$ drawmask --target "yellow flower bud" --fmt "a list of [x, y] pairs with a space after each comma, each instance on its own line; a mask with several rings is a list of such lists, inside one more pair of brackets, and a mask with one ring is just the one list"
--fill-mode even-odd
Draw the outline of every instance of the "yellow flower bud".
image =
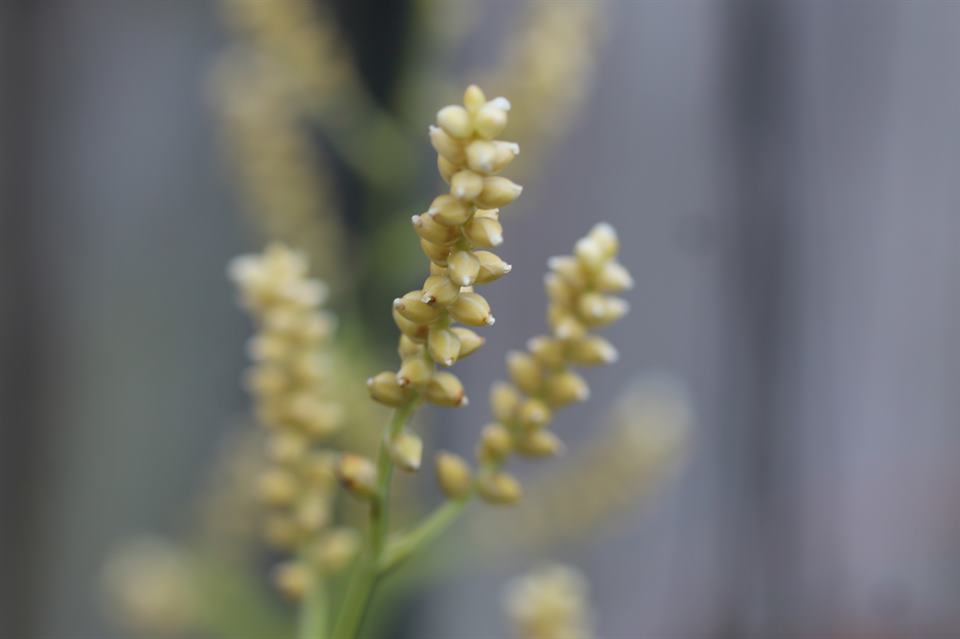
[[417, 324], [428, 324], [438, 319], [440, 315], [441, 310], [422, 301], [423, 291], [413, 291], [395, 300], [392, 307], [405, 318]]
[[522, 390], [529, 395], [533, 395], [539, 392], [542, 381], [542, 372], [541, 367], [534, 357], [525, 352], [517, 351], [510, 351], [507, 355], [506, 359], [508, 371], [514, 383]]
[[520, 424], [528, 429], [538, 429], [543, 427], [550, 421], [552, 414], [548, 405], [542, 400], [534, 398], [524, 401], [521, 405], [517, 414], [517, 419]]
[[551, 326], [557, 338], [565, 340], [578, 339], [582, 337], [586, 334], [586, 330], [582, 323], [575, 317], [569, 313], [563, 312], [556, 313], [552, 308], [548, 317]]
[[590, 335], [570, 342], [568, 356], [572, 363], [587, 365], [609, 364], [617, 361], [619, 354], [615, 347], [603, 337]]
[[521, 398], [516, 389], [511, 385], [505, 382], [495, 382], [491, 388], [490, 399], [491, 411], [495, 419], [501, 422], [508, 423], [512, 422], [515, 418], [516, 411], [520, 404]]
[[466, 157], [462, 143], [458, 141], [449, 135], [439, 127], [430, 126], [428, 130], [431, 143], [434, 149], [447, 160], [452, 163], [458, 165], [463, 165], [466, 161]]
[[465, 108], [471, 113], [480, 109], [487, 101], [483, 91], [476, 85], [469, 85], [465, 91], [463, 100]]
[[428, 325], [424, 325], [418, 324], [409, 320], [404, 317], [394, 308], [391, 312], [395, 323], [403, 334], [412, 340], [421, 342], [425, 341], [429, 330]]
[[256, 362], [264, 362], [266, 361], [275, 362], [283, 360], [289, 356], [292, 346], [288, 340], [279, 335], [261, 334], [249, 340], [247, 347], [247, 351], [250, 358]]
[[616, 231], [609, 223], [597, 223], [591, 230], [588, 236], [601, 247], [602, 252], [607, 259], [612, 259], [618, 253], [619, 247], [619, 243]]
[[493, 142], [482, 140], [475, 140], [467, 144], [465, 151], [467, 165], [471, 170], [481, 174], [488, 175], [494, 171], [495, 162], [497, 157], [497, 149]]
[[411, 395], [411, 391], [398, 383], [396, 373], [385, 371], [367, 380], [368, 391], [373, 399], [378, 402], [390, 406], [397, 407], [405, 405], [410, 401]]
[[342, 527], [327, 532], [311, 549], [311, 559], [327, 574], [336, 574], [346, 568], [356, 555], [360, 547], [360, 538], [358, 532], [350, 528]]
[[498, 423], [492, 423], [483, 428], [481, 435], [481, 451], [486, 458], [496, 460], [500, 460], [509, 455], [513, 448], [513, 439], [509, 431], [502, 425]]
[[497, 173], [504, 169], [508, 165], [519, 155], [520, 149], [518, 144], [510, 142], [496, 140], [492, 142], [495, 148], [495, 154], [493, 166], [493, 172]]
[[560, 305], [567, 306], [573, 302], [576, 292], [567, 282], [562, 276], [556, 273], [548, 273], [544, 278], [545, 289], [548, 297], [552, 303]]
[[576, 242], [574, 251], [577, 259], [580, 263], [588, 272], [595, 273], [599, 271], [607, 261], [601, 246], [590, 237], [585, 237]]
[[336, 454], [328, 450], [311, 452], [301, 467], [301, 471], [305, 480], [315, 485], [327, 486], [332, 484], [336, 478], [336, 468], [338, 461]]
[[477, 488], [480, 495], [485, 501], [495, 504], [508, 505], [517, 502], [522, 496], [522, 489], [518, 480], [506, 472], [495, 473], [482, 475], [477, 484]]
[[565, 448], [561, 440], [548, 430], [542, 429], [529, 432], [517, 440], [515, 444], [517, 452], [523, 455], [531, 457], [546, 457], [555, 456], [561, 454]]
[[464, 227], [463, 231], [468, 240], [475, 246], [480, 247], [494, 247], [503, 243], [502, 226], [496, 219], [474, 215]]
[[462, 292], [455, 302], [448, 308], [450, 315], [457, 321], [467, 325], [474, 326], [493, 325], [495, 320], [490, 311], [489, 305], [485, 298], [476, 293], [470, 292]]
[[580, 263], [577, 259], [569, 256], [553, 256], [548, 261], [548, 265], [550, 269], [561, 276], [573, 289], [582, 290], [588, 285], [587, 276]]
[[430, 355], [436, 363], [446, 366], [452, 366], [456, 361], [460, 355], [461, 345], [459, 338], [453, 331], [448, 328], [433, 327], [430, 331], [427, 342]]
[[[478, 109], [473, 118], [473, 126], [477, 135], [484, 139], [490, 140], [502, 133], [507, 123], [507, 109], [504, 108], [504, 102], [498, 102], [498, 100], [493, 100]], [[506, 106], [510, 105], [507, 101]]]
[[441, 266], [446, 266], [448, 256], [450, 251], [449, 247], [433, 243], [421, 238], [420, 243], [421, 248], [426, 256], [434, 263]]
[[421, 464], [423, 446], [423, 442], [416, 434], [405, 430], [392, 440], [390, 444], [389, 450], [391, 457], [396, 465], [402, 470], [410, 472], [418, 470]]
[[331, 505], [329, 500], [325, 494], [314, 493], [303, 498], [296, 506], [295, 517], [298, 524], [304, 531], [314, 533], [325, 527], [329, 522], [331, 514]]
[[278, 549], [292, 549], [299, 543], [304, 533], [294, 519], [286, 515], [275, 514], [271, 514], [266, 520], [263, 531], [264, 540], [272, 547]]
[[287, 465], [293, 464], [302, 458], [308, 449], [309, 443], [301, 434], [292, 432], [281, 432], [272, 433], [268, 439], [267, 444], [268, 455], [271, 460], [278, 464]]
[[462, 201], [474, 201], [485, 189], [485, 180], [481, 175], [469, 170], [461, 170], [454, 174], [450, 180], [450, 193], [456, 198]]
[[465, 223], [470, 217], [472, 211], [471, 207], [467, 204], [458, 200], [450, 195], [442, 195], [435, 198], [427, 212], [427, 215], [431, 216], [439, 223], [448, 226], [457, 226]]
[[580, 375], [568, 370], [549, 375], [546, 382], [546, 399], [554, 407], [563, 406], [571, 403], [584, 401], [590, 397], [590, 390], [585, 380]]
[[443, 225], [436, 221], [432, 216], [424, 214], [425, 215], [414, 215], [411, 219], [415, 231], [419, 237], [431, 243], [443, 246], [451, 244], [457, 241], [461, 235], [457, 228]]
[[622, 318], [629, 311], [629, 305], [625, 300], [596, 293], [585, 293], [579, 300], [578, 309], [580, 317], [588, 324], [592, 326], [601, 326], [609, 324]]
[[449, 256], [448, 261], [447, 273], [453, 283], [463, 287], [468, 286], [472, 286], [476, 280], [480, 270], [480, 262], [477, 257], [472, 252], [461, 250], [453, 253]]
[[448, 306], [456, 300], [460, 293], [460, 286], [453, 283], [445, 272], [440, 275], [432, 275], [425, 280], [423, 287], [423, 294], [420, 300], [425, 303], [442, 307]]
[[376, 492], [377, 472], [373, 463], [367, 458], [351, 453], [344, 453], [339, 459], [336, 470], [338, 480], [345, 489], [356, 497], [367, 500], [373, 497]]
[[481, 188], [477, 195], [473, 198], [478, 206], [485, 208], [498, 208], [506, 205], [512, 202], [518, 198], [522, 192], [523, 187], [513, 182], [507, 178], [499, 176], [490, 176], [482, 179]]
[[405, 388], [409, 386], [418, 387], [426, 385], [432, 378], [434, 371], [434, 367], [425, 360], [421, 358], [412, 358], [414, 359], [404, 360], [396, 376], [396, 381], [400, 386]]
[[280, 393], [287, 387], [288, 381], [288, 377], [281, 368], [270, 365], [263, 365], [248, 370], [246, 377], [246, 387], [253, 393], [260, 395], [270, 395]]
[[471, 136], [473, 132], [473, 126], [470, 115], [464, 107], [456, 105], [450, 105], [439, 110], [437, 114], [437, 124], [442, 128], [445, 133], [454, 138], [461, 139], [465, 139]]
[[284, 506], [293, 503], [299, 493], [300, 487], [296, 477], [293, 473], [278, 467], [274, 467], [263, 472], [257, 480], [257, 492], [261, 501], [271, 506]]
[[460, 348], [458, 359], [464, 358], [478, 350], [485, 342], [485, 338], [479, 335], [475, 332], [469, 329], [461, 327], [455, 327], [451, 329], [459, 340]]
[[402, 334], [399, 340], [397, 352], [401, 359], [406, 359], [423, 354], [423, 346]]
[[437, 160], [437, 166], [439, 174], [444, 181], [449, 184], [454, 174], [460, 170], [460, 167], [454, 164], [441, 155], [438, 155]]
[[624, 266], [617, 262], [606, 262], [600, 270], [595, 279], [595, 285], [600, 291], [614, 293], [624, 291], [632, 288], [634, 283], [632, 277], [629, 272]]
[[478, 261], [479, 265], [478, 275], [476, 281], [479, 284], [485, 284], [496, 280], [508, 273], [512, 270], [512, 266], [504, 261], [496, 255], [488, 251], [475, 251], [474, 254]]
[[537, 336], [527, 340], [527, 349], [538, 361], [548, 367], [559, 367], [565, 363], [566, 355], [566, 350], [564, 342], [547, 336]]
[[276, 566], [273, 572], [273, 580], [280, 592], [291, 600], [299, 600], [304, 597], [310, 586], [311, 578], [310, 573], [307, 567], [296, 561], [288, 561]]
[[468, 402], [463, 387], [459, 379], [451, 373], [447, 372], [437, 372], [432, 377], [426, 387], [424, 394], [425, 398], [430, 402], [438, 405], [447, 406], [465, 406]]
[[435, 459], [435, 470], [438, 482], [442, 490], [449, 498], [458, 500], [466, 497], [472, 489], [472, 474], [469, 466], [465, 460], [459, 456], [448, 452], [439, 452]]

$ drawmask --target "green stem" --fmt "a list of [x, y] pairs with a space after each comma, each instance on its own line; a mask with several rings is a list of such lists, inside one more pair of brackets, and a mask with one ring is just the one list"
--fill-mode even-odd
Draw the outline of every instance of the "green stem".
[[470, 498], [465, 498], [461, 500], [451, 500], [438, 507], [425, 519], [413, 529], [407, 533], [399, 537], [389, 544], [380, 564], [380, 572], [384, 574], [394, 569], [440, 535], [454, 522], [464, 509]]
[[311, 585], [300, 611], [300, 616], [298, 624], [298, 639], [326, 639], [327, 633], [328, 604], [326, 583], [322, 575], [314, 574]]
[[381, 575], [379, 569], [386, 544], [389, 527], [389, 503], [394, 465], [390, 453], [390, 443], [403, 429], [418, 407], [419, 399], [415, 398], [405, 405], [396, 409], [380, 443], [377, 460], [377, 490], [370, 503], [368, 549], [353, 573], [333, 631], [333, 639], [354, 639], [358, 632], [371, 597]]

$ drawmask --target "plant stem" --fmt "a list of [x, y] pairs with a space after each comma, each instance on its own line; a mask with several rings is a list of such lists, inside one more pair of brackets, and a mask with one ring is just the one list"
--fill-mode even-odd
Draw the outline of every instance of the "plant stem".
[[300, 610], [300, 616], [298, 624], [298, 639], [327, 639], [327, 627], [328, 605], [326, 584], [322, 575], [315, 573], [306, 597]]
[[389, 530], [389, 503], [394, 465], [390, 453], [390, 443], [403, 429], [418, 407], [419, 399], [415, 398], [405, 405], [396, 409], [380, 443], [377, 460], [377, 491], [370, 503], [368, 548], [353, 573], [333, 631], [333, 639], [355, 639], [364, 615], [380, 575], [380, 568]]
[[425, 519], [413, 529], [389, 544], [384, 554], [379, 567], [382, 575], [394, 569], [424, 546], [434, 540], [448, 528], [462, 512], [468, 502], [469, 497], [459, 500], [451, 500], [438, 507]]

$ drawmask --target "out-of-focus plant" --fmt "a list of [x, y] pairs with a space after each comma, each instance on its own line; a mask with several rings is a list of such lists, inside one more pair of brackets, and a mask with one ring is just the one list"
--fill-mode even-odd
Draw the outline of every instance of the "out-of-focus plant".
[[591, 639], [595, 638], [593, 615], [588, 596], [588, 583], [580, 572], [569, 566], [555, 564], [541, 567], [508, 583], [504, 590], [503, 601], [513, 635], [518, 639]]

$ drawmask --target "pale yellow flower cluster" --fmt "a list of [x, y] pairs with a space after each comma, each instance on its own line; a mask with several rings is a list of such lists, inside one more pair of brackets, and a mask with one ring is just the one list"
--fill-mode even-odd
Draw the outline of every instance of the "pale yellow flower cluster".
[[333, 316], [319, 309], [327, 294], [324, 285], [307, 277], [308, 263], [302, 254], [275, 243], [262, 254], [236, 257], [230, 265], [230, 274], [239, 289], [241, 301], [257, 322], [258, 331], [248, 347], [254, 363], [248, 374], [247, 385], [254, 398], [259, 421], [266, 427], [269, 464], [258, 480], [259, 497], [270, 510], [264, 531], [269, 544], [300, 555], [297, 559], [279, 566], [276, 575], [278, 585], [290, 596], [302, 595], [313, 572], [335, 572], [347, 565], [357, 545], [355, 530], [331, 528], [335, 484], [335, 455], [321, 446], [341, 427], [343, 408], [326, 394], [329, 366], [326, 351], [334, 325]]
[[[555, 411], [569, 404], [589, 398], [589, 388], [585, 380], [572, 369], [573, 365], [590, 366], [616, 361], [617, 351], [609, 341], [591, 332], [621, 318], [628, 310], [627, 302], [612, 295], [632, 287], [632, 280], [627, 270], [616, 260], [619, 244], [615, 231], [609, 224], [598, 224], [576, 244], [575, 255], [551, 258], [545, 284], [549, 299], [548, 320], [553, 334], [529, 339], [527, 351], [512, 351], [506, 356], [511, 382], [496, 382], [491, 391], [491, 411], [495, 421], [484, 428], [476, 454], [480, 469], [476, 487], [481, 497], [492, 503], [513, 503], [521, 497], [521, 486], [515, 477], [500, 469], [511, 453], [532, 457], [552, 456], [562, 451], [562, 442], [547, 429]], [[447, 454], [438, 461], [438, 478], [448, 495], [455, 496], [463, 492], [462, 482], [452, 480], [463, 475], [463, 465]]]
[[437, 151], [439, 172], [450, 187], [449, 193], [435, 198], [426, 212], [411, 218], [422, 248], [431, 261], [430, 272], [422, 287], [394, 300], [393, 317], [402, 334], [399, 348], [402, 364], [398, 372], [383, 372], [368, 381], [372, 398], [389, 406], [404, 406], [419, 398], [438, 405], [457, 406], [465, 404], [467, 399], [460, 381], [452, 373], [436, 370], [436, 365], [447, 367], [477, 350], [485, 340], [468, 327], [452, 326], [454, 322], [473, 327], [491, 325], [495, 322], [487, 300], [474, 290], [474, 286], [495, 281], [510, 271], [510, 266], [489, 250], [503, 242], [498, 209], [518, 198], [522, 187], [497, 174], [511, 162], [519, 150], [516, 144], [495, 139], [505, 128], [510, 104], [504, 97], [488, 100], [478, 87], [470, 86], [464, 94], [464, 105], [446, 106], [437, 113], [437, 126], [431, 126], [429, 132], [432, 144]]
[[594, 637], [591, 607], [588, 598], [588, 585], [583, 575], [574, 569], [563, 565], [551, 565], [519, 578], [508, 584], [504, 596], [504, 605], [516, 639], [590, 639]]

